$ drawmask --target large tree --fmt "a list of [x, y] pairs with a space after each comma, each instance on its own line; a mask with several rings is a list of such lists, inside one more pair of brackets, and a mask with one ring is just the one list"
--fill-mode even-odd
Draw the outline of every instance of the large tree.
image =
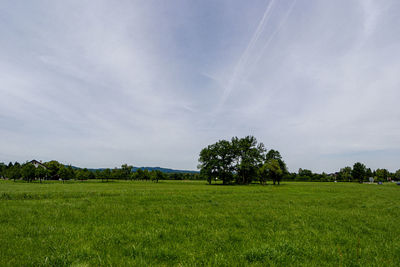
[[238, 184], [249, 184], [257, 175], [257, 171], [265, 158], [265, 153], [266, 151], [262, 143], [258, 143], [255, 137], [249, 136], [243, 138], [232, 137], [231, 141], [221, 140], [201, 150], [199, 160], [200, 175], [207, 178], [207, 179], [210, 184], [213, 179], [221, 179], [224, 185], [230, 183], [235, 179]]
[[363, 182], [366, 175], [366, 166], [363, 164], [359, 162], [358, 162], [353, 165], [352, 175], [353, 179], [360, 182], [361, 183]]
[[220, 140], [214, 144], [210, 145], [203, 149], [200, 153], [199, 162], [200, 162], [199, 166], [201, 175], [206, 176], [209, 183], [211, 183], [212, 179], [221, 179], [223, 182], [223, 184], [229, 184], [233, 179], [233, 174], [234, 168], [233, 164], [234, 158], [234, 152], [232, 146], [230, 142], [225, 140]]
[[237, 176], [236, 179], [237, 183], [242, 184], [247, 184], [251, 183], [254, 178], [256, 178], [257, 172], [263, 161], [265, 157], [266, 150], [263, 143], [258, 143], [254, 136], [249, 136], [239, 139], [236, 137], [232, 138], [231, 145], [232, 145], [235, 167], [234, 165]]

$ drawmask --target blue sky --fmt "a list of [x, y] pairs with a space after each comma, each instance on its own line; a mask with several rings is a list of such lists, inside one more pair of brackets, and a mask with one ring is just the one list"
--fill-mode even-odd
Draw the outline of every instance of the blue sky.
[[235, 136], [255, 135], [267, 148], [279, 149], [292, 172], [301, 167], [317, 171], [333, 172], [359, 161], [372, 168], [400, 169], [400, 29], [400, 1], [353, 0], [333, 1], [292, 0], [218, 1], [72, 1], [12, 1], [2, 0], [0, 8], [0, 161], [50, 160], [55, 159], [73, 165], [89, 167], [114, 167], [124, 163], [140, 166], [159, 166], [183, 169], [196, 169], [199, 151], [208, 144]]

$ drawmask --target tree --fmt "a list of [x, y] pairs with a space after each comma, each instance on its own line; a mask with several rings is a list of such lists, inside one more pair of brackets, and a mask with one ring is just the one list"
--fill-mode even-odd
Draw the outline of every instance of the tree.
[[96, 179], [96, 177], [95, 172], [91, 171], [88, 171], [88, 179]]
[[137, 180], [141, 180], [145, 179], [143, 177], [143, 170], [140, 168], [136, 170], [135, 175], [135, 179]]
[[338, 180], [341, 181], [351, 181], [352, 179], [352, 168], [348, 166], [347, 167], [341, 168], [338, 174]]
[[5, 172], [7, 167], [4, 163], [0, 163], [0, 178], [3, 178], [5, 176]]
[[234, 168], [233, 163], [234, 159], [234, 155], [231, 143], [225, 140], [221, 140], [216, 143], [208, 146], [200, 152], [199, 164], [200, 172], [203, 176], [207, 176], [207, 180], [211, 183], [211, 180], [218, 178], [222, 180], [224, 185], [230, 183], [233, 179], [233, 174]]
[[233, 149], [234, 166], [237, 176], [237, 183], [242, 184], [247, 184], [251, 183], [252, 179], [257, 176], [257, 171], [261, 165], [265, 157], [266, 150], [263, 143], [258, 143], [254, 136], [246, 136], [246, 137], [239, 139], [237, 137], [233, 137], [231, 141], [232, 151]]
[[121, 179], [125, 178], [124, 174], [122, 170], [117, 168], [115, 168], [111, 170], [111, 175], [112, 179], [118, 180], [116, 179]]
[[377, 169], [376, 172], [376, 180], [380, 182], [384, 182], [387, 181], [388, 175], [389, 177], [389, 173], [388, 170], [384, 169]]
[[21, 171], [22, 178], [26, 181], [31, 182], [35, 177], [35, 167], [34, 165], [30, 163], [27, 163], [22, 166]]
[[271, 151], [270, 149], [266, 155], [266, 161], [270, 160], [271, 159], [276, 159], [278, 162], [282, 171], [283, 171], [283, 174], [287, 174], [288, 173], [286, 164], [285, 163], [282, 159], [282, 157], [279, 151], [271, 149]]
[[264, 164], [259, 168], [258, 173], [258, 179], [259, 177], [260, 184], [265, 185], [267, 181], [267, 179], [269, 175], [268, 168], [267, 164]]
[[164, 179], [164, 175], [163, 172], [162, 172], [159, 170], [154, 170], [156, 171], [152, 171], [151, 174], [151, 179], [153, 182], [157, 182], [157, 184], [159, 180], [163, 180]]
[[218, 159], [215, 147], [215, 145], [210, 145], [201, 150], [199, 160], [200, 164], [197, 166], [200, 171], [200, 176], [204, 178], [208, 181], [209, 184], [211, 184], [212, 180], [217, 178], [218, 174]]
[[[58, 175], [63, 182], [63, 184], [65, 180], [67, 180], [72, 179], [74, 175], [73, 176], [73, 172], [72, 168], [67, 167], [63, 166], [62, 165], [58, 172]], [[72, 169], [72, 173], [71, 171]]]
[[6, 177], [10, 178], [8, 179], [13, 179], [15, 181], [17, 179], [21, 178], [21, 168], [19, 164], [17, 163], [15, 164], [10, 166], [10, 164], [6, 171]]
[[37, 179], [38, 177], [41, 184], [42, 180], [46, 178], [48, 174], [48, 172], [44, 167], [39, 165], [35, 170], [35, 175]]
[[[206, 178], [210, 184], [213, 180], [219, 179], [222, 180], [223, 184], [228, 184], [235, 180], [239, 184], [249, 184], [255, 179], [264, 179], [260, 175], [259, 169], [265, 161], [267, 157], [265, 148], [263, 143], [258, 143], [257, 139], [253, 136], [247, 136], [243, 138], [233, 137], [231, 141], [221, 140], [202, 149], [200, 153], [199, 160], [200, 177]], [[287, 171], [286, 165], [283, 161], [279, 152], [272, 149], [268, 155], [270, 159], [276, 159], [283, 173]]]
[[151, 176], [150, 178], [150, 174], [148, 170], [146, 169], [144, 170], [143, 171], [143, 178], [142, 176], [143, 180], [149, 181], [147, 180], [150, 180]]
[[71, 165], [68, 165], [67, 167], [68, 175], [68, 179], [74, 179], [76, 178], [75, 174], [76, 175], [74, 170]]
[[110, 177], [111, 179], [111, 170], [107, 168], [107, 169], [102, 170], [100, 174], [100, 176], [102, 180], [102, 182], [103, 182], [105, 178], [107, 183]]
[[86, 168], [82, 169], [79, 169], [75, 171], [74, 171], [76, 179], [81, 180], [95, 179], [96, 177], [95, 173], [91, 171]]
[[53, 160], [45, 163], [44, 163], [48, 170], [48, 173], [51, 179], [55, 179], [57, 178], [59, 174], [59, 170], [64, 166], [57, 161]]
[[122, 164], [124, 165], [121, 165], [121, 170], [123, 178], [128, 179], [132, 178], [131, 177], [132, 169], [134, 167], [126, 164]]
[[353, 179], [359, 181], [361, 183], [362, 183], [366, 175], [366, 166], [363, 164], [359, 162], [358, 162], [353, 165], [352, 175]]
[[400, 179], [400, 169], [396, 171], [394, 175], [394, 177], [398, 182]]
[[279, 161], [275, 159], [269, 159], [262, 167], [263, 170], [264, 168], [264, 171], [273, 181], [274, 186], [275, 185], [277, 181], [278, 185], [279, 185], [283, 175], [283, 172], [281, 168], [280, 169]]
[[75, 175], [77, 180], [84, 180], [88, 179], [88, 170], [86, 169], [80, 169], [76, 171], [76, 175]]

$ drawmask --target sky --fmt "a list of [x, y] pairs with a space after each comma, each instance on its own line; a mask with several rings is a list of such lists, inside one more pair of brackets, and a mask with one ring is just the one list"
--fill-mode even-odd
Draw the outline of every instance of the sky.
[[400, 167], [400, 1], [382, 0], [253, 0], [249, 1], [219, 0], [186, 1], [182, 0], [158, 1], [90, 0], [44, 1], [0, 0], [0, 162], [55, 159], [64, 163], [82, 167], [115, 167], [125, 163], [137, 166], [154, 166], [195, 170], [198, 164], [198, 155], [202, 148], [219, 140], [253, 135], [268, 148], [280, 151], [291, 172], [296, 172], [300, 168], [321, 172], [333, 172], [359, 161], [373, 169], [384, 168], [394, 171]]

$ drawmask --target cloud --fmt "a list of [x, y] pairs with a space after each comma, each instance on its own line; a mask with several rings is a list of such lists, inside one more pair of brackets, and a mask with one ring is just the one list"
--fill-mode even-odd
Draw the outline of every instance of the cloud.
[[384, 167], [393, 170], [397, 169], [400, 130], [398, 120], [400, 112], [396, 107], [400, 95], [398, 74], [400, 54], [398, 50], [400, 33], [398, 13], [400, 6], [396, 1], [260, 1], [250, 3], [226, 1], [202, 1], [198, 3], [179, 1], [164, 3], [153, 1], [84, 1], [20, 3], [6, 0], [0, 9], [0, 124], [0, 161], [22, 161], [34, 158], [46, 160], [54, 159], [80, 166], [95, 167], [113, 167], [125, 162], [136, 165], [157, 165], [176, 168], [195, 169], [199, 152], [202, 147], [223, 138], [253, 134], [268, 147], [280, 150], [293, 172], [300, 167], [320, 171], [333, 171], [361, 160], [373, 168]]

